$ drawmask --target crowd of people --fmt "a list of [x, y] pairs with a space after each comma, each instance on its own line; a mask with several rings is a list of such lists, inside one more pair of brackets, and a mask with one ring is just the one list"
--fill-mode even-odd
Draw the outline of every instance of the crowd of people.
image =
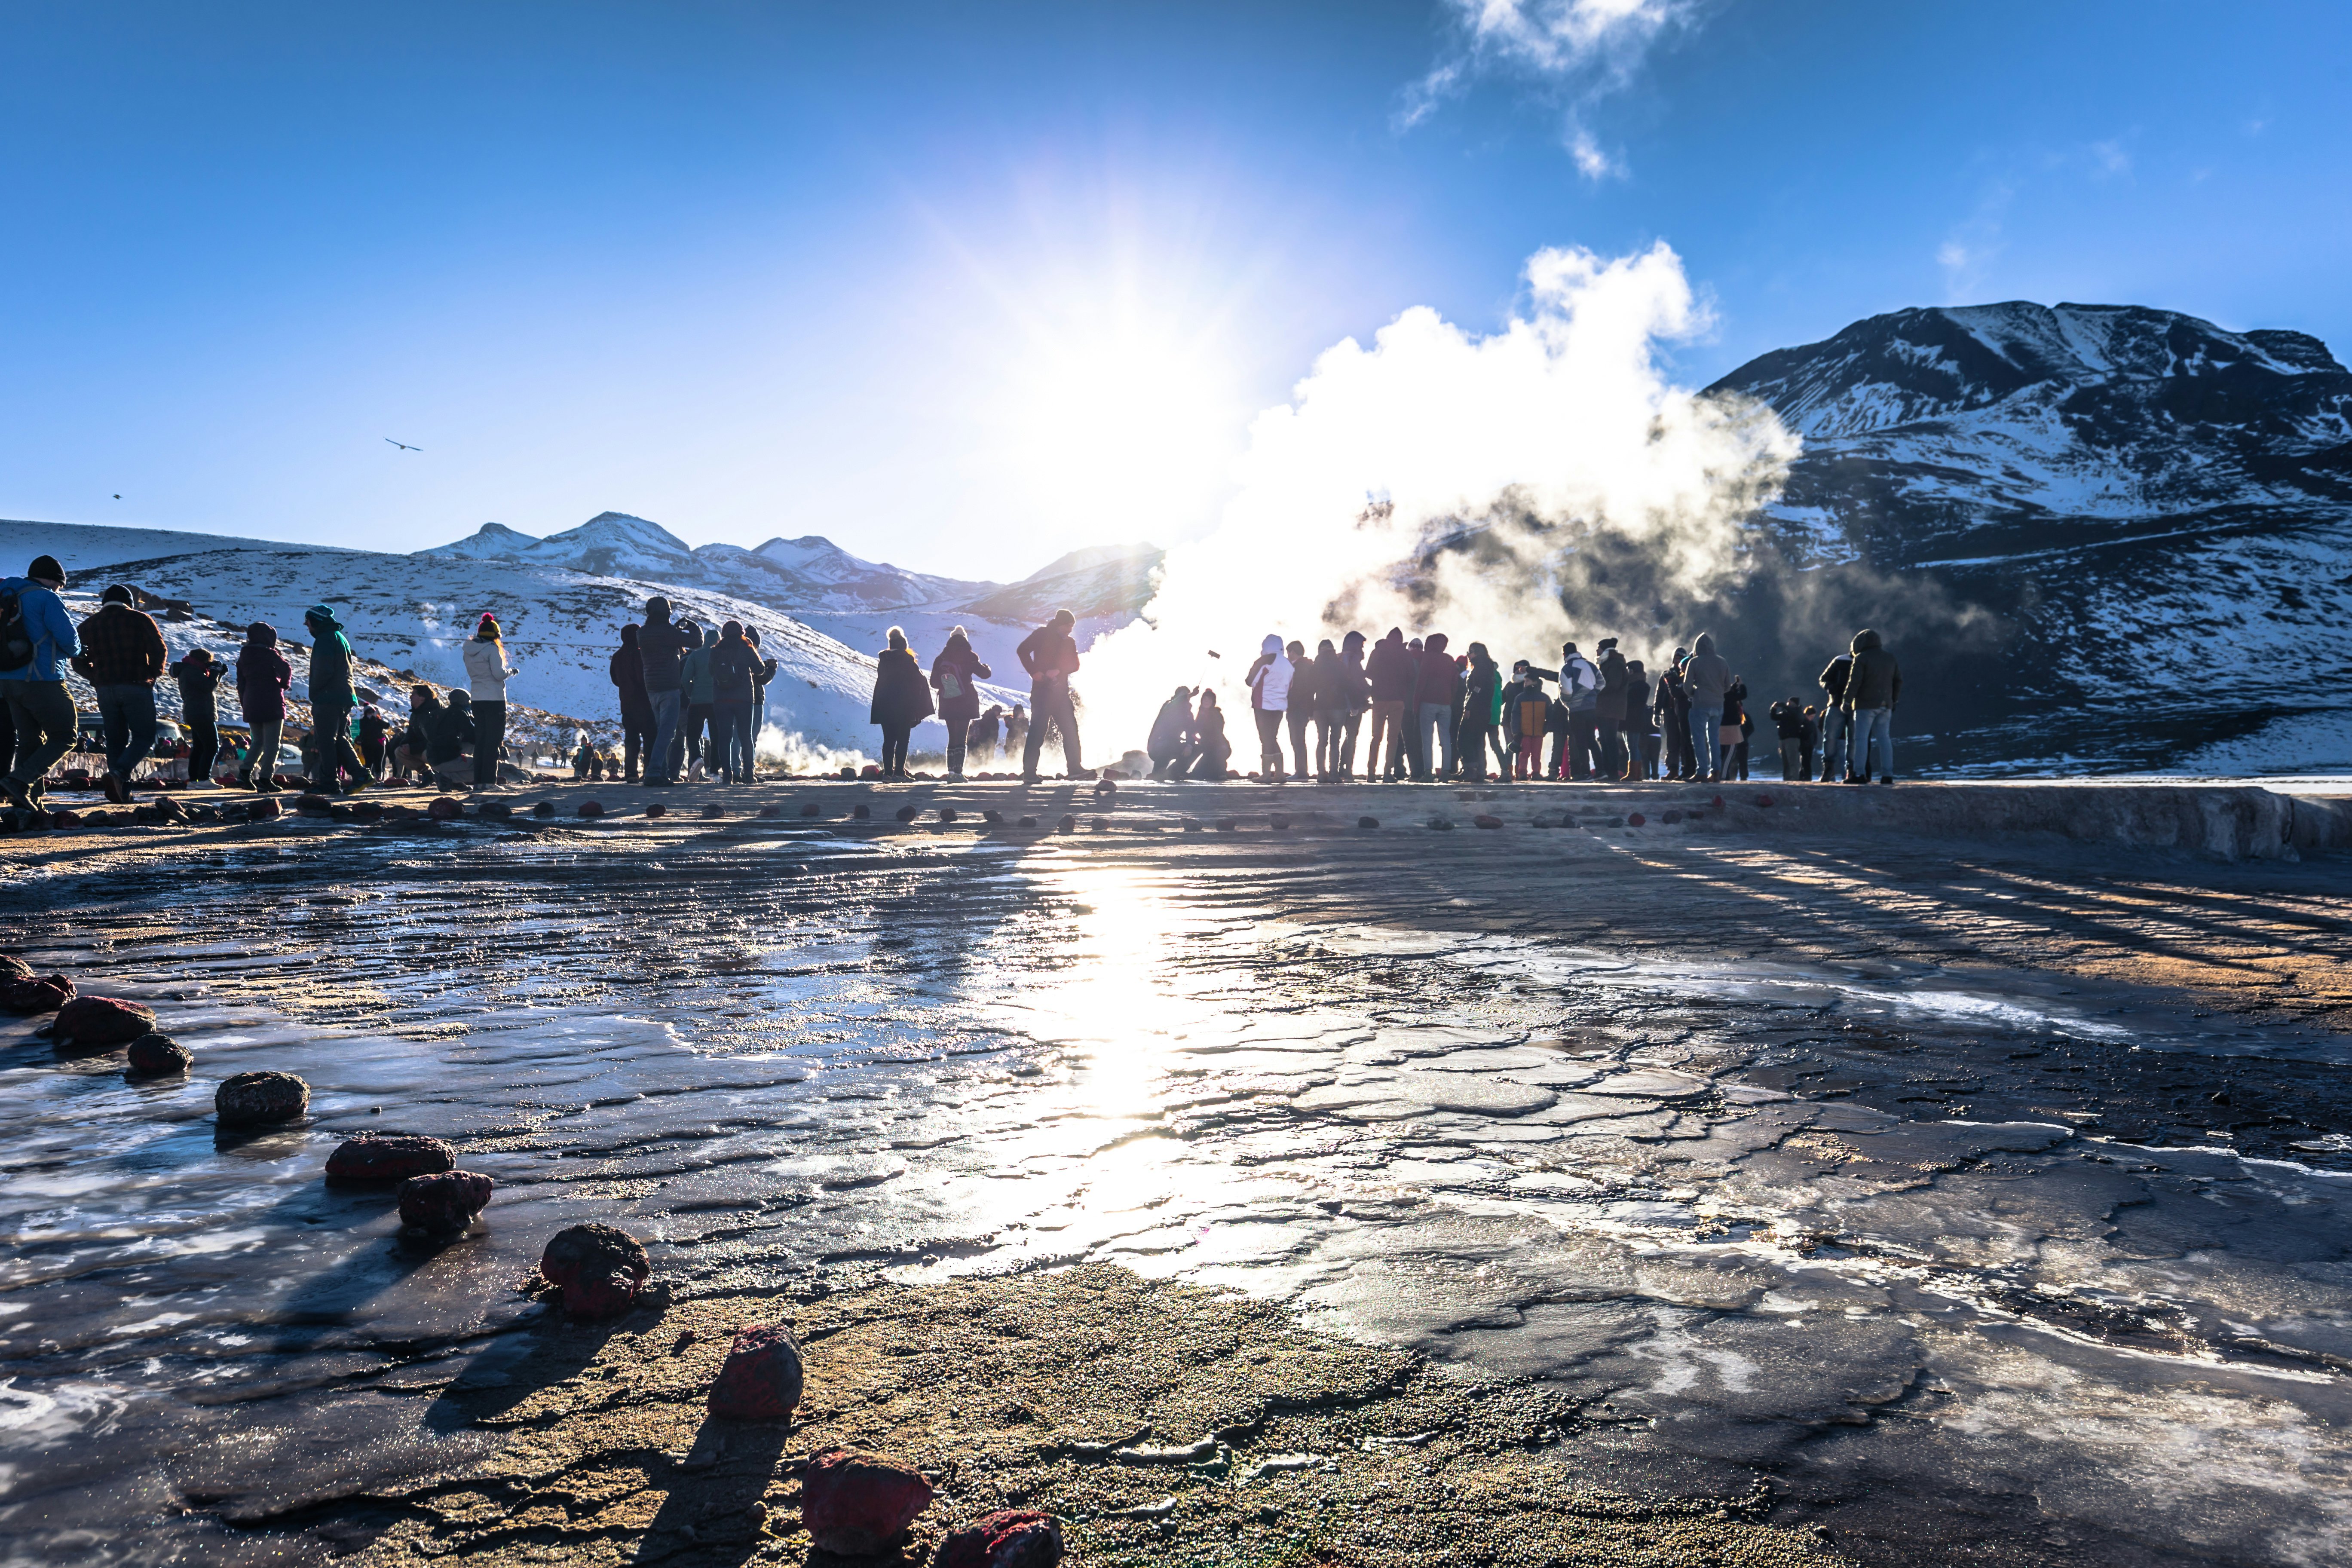
[[[1374, 644], [1354, 630], [1308, 654], [1303, 642], [1268, 634], [1246, 675], [1260, 767], [1252, 776], [1265, 781], [1484, 781], [1490, 777], [1519, 781], [1717, 781], [1748, 777], [1753, 725], [1746, 681], [1703, 632], [1653, 676], [1642, 659], [1624, 657], [1615, 637], [1599, 639], [1591, 657], [1569, 641], [1553, 667], [1517, 658], [1506, 670], [1483, 642], [1472, 641], [1458, 655], [1444, 632], [1410, 638], [1397, 626]], [[1788, 696], [1767, 710], [1780, 739], [1782, 778], [1856, 783], [1894, 783], [1891, 715], [1902, 685], [1896, 662], [1876, 632], [1864, 629], [1821, 673], [1819, 703]], [[1179, 686], [1158, 713], [1146, 745], [1155, 778], [1217, 781], [1234, 776], [1224, 716], [1212, 689]], [[1365, 741], [1363, 773], [1357, 773], [1358, 742]]]

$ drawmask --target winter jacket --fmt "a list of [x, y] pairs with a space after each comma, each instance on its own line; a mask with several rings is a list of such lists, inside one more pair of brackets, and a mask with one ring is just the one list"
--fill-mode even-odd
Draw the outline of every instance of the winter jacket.
[[1270, 633], [1265, 639], [1261, 653], [1246, 679], [1253, 694], [1253, 709], [1263, 711], [1286, 711], [1297, 671], [1283, 651], [1280, 637]]
[[1066, 685], [1069, 677], [1081, 668], [1073, 636], [1050, 624], [1034, 629], [1017, 647], [1016, 655], [1031, 679], [1033, 690], [1041, 685]]
[[1842, 707], [1853, 668], [1853, 658], [1850, 652], [1841, 652], [1829, 662], [1819, 678], [1819, 683], [1828, 696], [1830, 708]]
[[461, 693], [453, 692], [448, 705], [428, 709], [423, 716], [426, 762], [436, 767], [457, 760], [477, 738], [469, 703], [461, 706], [456, 700]]
[[977, 718], [980, 706], [977, 681], [992, 677], [992, 668], [980, 660], [969, 643], [951, 640], [932, 661], [929, 682], [940, 694], [939, 712], [944, 721], [969, 722]]
[[1324, 708], [1323, 668], [1317, 658], [1308, 657], [1291, 661], [1292, 672], [1287, 701], [1289, 709], [1306, 713], [1316, 713]]
[[1626, 661], [1619, 650], [1613, 647], [1604, 650], [1599, 662], [1601, 684], [1594, 701], [1595, 718], [1601, 725], [1612, 728], [1622, 728], [1627, 712]]
[[1442, 704], [1451, 707], [1456, 700], [1458, 673], [1452, 656], [1446, 651], [1447, 639], [1444, 634], [1431, 634], [1424, 643], [1424, 648], [1419, 658], [1414, 700], [1417, 704]]
[[1900, 698], [1901, 679], [1895, 658], [1883, 647], [1881, 637], [1874, 630], [1858, 631], [1852, 642], [1853, 659], [1852, 678], [1848, 684], [1843, 706], [1855, 712], [1893, 708]]
[[1226, 736], [1222, 707], [1205, 706], [1196, 720], [1193, 732], [1202, 756], [1210, 759], [1221, 766], [1231, 755], [1231, 745]]
[[912, 652], [903, 649], [887, 649], [877, 656], [877, 679], [871, 704], [869, 721], [877, 725], [911, 728], [933, 712], [931, 691], [919, 663]]
[[1371, 701], [1414, 701], [1419, 670], [1413, 654], [1405, 646], [1400, 630], [1394, 628], [1371, 649], [1365, 669]]
[[1779, 737], [1783, 740], [1804, 740], [1808, 721], [1801, 704], [1794, 700], [1785, 700], [1772, 705], [1769, 710]]
[[1727, 661], [1716, 652], [1711, 636], [1702, 633], [1694, 643], [1694, 650], [1684, 673], [1684, 683], [1692, 710], [1703, 713], [1719, 710], [1732, 684], [1733, 673]]
[[716, 630], [705, 628], [698, 631], [699, 644], [687, 652], [680, 665], [680, 688], [688, 705], [711, 705], [716, 700], [710, 665], [710, 654], [719, 637]]
[[352, 680], [352, 650], [344, 637], [339, 622], [325, 606], [316, 606], [305, 615], [305, 626], [312, 635], [307, 695], [313, 709], [352, 709], [359, 702]]
[[1178, 694], [1164, 703], [1156, 717], [1147, 741], [1146, 753], [1156, 760], [1178, 755], [1193, 722], [1189, 696]]
[[1370, 699], [1369, 679], [1362, 661], [1361, 641], [1350, 634], [1350, 640], [1343, 643], [1325, 688], [1326, 707], [1341, 715], [1362, 713], [1369, 707]]
[[1472, 660], [1467, 669], [1463, 697], [1465, 712], [1473, 716], [1473, 721], [1481, 724], [1495, 722], [1500, 696], [1500, 673], [1496, 665], [1488, 658]]
[[463, 646], [463, 661], [467, 671], [470, 696], [475, 702], [505, 702], [505, 680], [520, 671], [508, 665], [502, 641], [484, 639], [477, 636]]
[[285, 720], [286, 714], [285, 697], [291, 685], [291, 666], [277, 649], [275, 630], [263, 622], [249, 626], [247, 642], [240, 650], [235, 666], [240, 707], [248, 724]]
[[196, 647], [170, 668], [181, 693], [183, 713], [190, 723], [210, 725], [215, 721], [216, 706], [215, 692], [224, 668], [205, 649]]
[[0, 680], [57, 681], [65, 679], [62, 665], [76, 654], [79, 646], [76, 628], [57, 594], [30, 579], [19, 577], [0, 581], [0, 595], [17, 595], [24, 633], [33, 645], [30, 661], [15, 668], [0, 669]]
[[1628, 661], [1625, 671], [1624, 715], [1622, 724], [1623, 728], [1646, 728], [1650, 718], [1650, 689], [1645, 668], [1640, 661]]
[[1513, 689], [1511, 712], [1515, 721], [1512, 733], [1518, 738], [1541, 737], [1548, 731], [1552, 702], [1538, 682], [1523, 682]]
[[707, 651], [715, 703], [751, 703], [756, 700], [758, 687], [762, 680], [773, 678], [778, 667], [775, 660], [763, 658], [746, 638], [722, 637], [717, 647]]
[[652, 706], [646, 684], [644, 665], [638, 648], [638, 626], [628, 624], [621, 629], [622, 645], [611, 657], [608, 666], [609, 678], [618, 690], [620, 707], [625, 717], [651, 718]]
[[161, 632], [152, 618], [124, 603], [104, 603], [99, 611], [83, 621], [79, 629], [81, 652], [71, 659], [71, 665], [96, 686], [152, 684], [164, 673], [168, 656]]
[[636, 641], [644, 686], [649, 694], [680, 690], [682, 683], [681, 663], [686, 653], [700, 646], [699, 631], [671, 624], [668, 601], [657, 597], [648, 600], [646, 624], [641, 626]]

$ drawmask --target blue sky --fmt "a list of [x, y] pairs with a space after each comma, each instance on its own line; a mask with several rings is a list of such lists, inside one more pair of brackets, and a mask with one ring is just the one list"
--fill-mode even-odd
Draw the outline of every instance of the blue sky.
[[1676, 374], [1699, 385], [1755, 354], [1908, 305], [2018, 299], [2137, 303], [2189, 310], [2230, 327], [2297, 327], [2352, 350], [2352, 117], [2342, 112], [2352, 8], [2339, 4], [1901, 5], [1785, 0], [1526, 0], [1526, 35], [1475, 42], [1452, 3], [789, 5], [556, 4], [0, 6], [0, 184], [9, 242], [0, 248], [0, 514], [413, 549], [496, 521], [544, 534], [610, 508], [650, 516], [694, 543], [822, 532], [862, 554], [961, 576], [1017, 577], [1074, 545], [1204, 531], [1255, 411], [1281, 401], [1321, 349], [1421, 304], [1480, 331], [1509, 318], [1527, 257], [1548, 244], [1621, 255], [1665, 239], [1714, 305], [1715, 330], [1675, 352]]

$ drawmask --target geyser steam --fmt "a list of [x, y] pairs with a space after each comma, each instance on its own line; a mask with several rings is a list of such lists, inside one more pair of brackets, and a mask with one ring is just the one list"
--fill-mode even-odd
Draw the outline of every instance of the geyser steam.
[[1668, 384], [1654, 359], [1657, 344], [1691, 336], [1707, 324], [1675, 252], [1662, 243], [1640, 255], [1606, 261], [1583, 249], [1544, 249], [1527, 263], [1531, 310], [1493, 335], [1475, 337], [1423, 307], [1407, 310], [1378, 332], [1369, 351], [1350, 338], [1322, 353], [1288, 404], [1259, 416], [1240, 469], [1241, 486], [1212, 536], [1171, 550], [1142, 620], [1096, 643], [1079, 682], [1092, 710], [1129, 727], [1179, 683], [1218, 685], [1221, 701], [1244, 700], [1238, 679], [1265, 632], [1314, 643], [1354, 627], [1375, 638], [1392, 625], [1486, 640], [1499, 660], [1556, 653], [1566, 637], [1643, 629], [1615, 623], [1624, 606], [1600, 602], [1578, 562], [1596, 550], [1642, 563], [1647, 579], [1679, 600], [1698, 600], [1741, 572], [1740, 521], [1778, 492], [1800, 443], [1767, 408], [1710, 400]]

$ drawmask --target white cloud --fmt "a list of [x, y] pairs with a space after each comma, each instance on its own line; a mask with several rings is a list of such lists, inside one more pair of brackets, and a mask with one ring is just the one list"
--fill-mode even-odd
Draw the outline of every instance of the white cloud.
[[1651, 47], [1668, 30], [1694, 22], [1706, 0], [1444, 0], [1454, 17], [1458, 41], [1455, 51], [1407, 90], [1398, 123], [1407, 130], [1432, 116], [1442, 102], [1483, 76], [1502, 76], [1531, 80], [1567, 101], [1562, 139], [1580, 172], [1593, 180], [1624, 174], [1622, 163], [1603, 150], [1585, 124], [1586, 113], [1598, 100], [1630, 84]]
[[2118, 138], [2092, 143], [2090, 150], [2095, 172], [2102, 177], [2128, 176], [2134, 168], [2132, 158]]

